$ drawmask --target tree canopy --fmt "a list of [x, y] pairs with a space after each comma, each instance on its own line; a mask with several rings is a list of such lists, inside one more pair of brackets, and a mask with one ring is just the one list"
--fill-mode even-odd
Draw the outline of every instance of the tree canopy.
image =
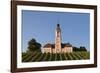
[[78, 47], [80, 48], [76, 47], [73, 47], [73, 51], [87, 51], [87, 49], [83, 46]]
[[37, 42], [33, 37], [28, 43], [28, 50], [31, 51], [41, 51], [41, 44]]

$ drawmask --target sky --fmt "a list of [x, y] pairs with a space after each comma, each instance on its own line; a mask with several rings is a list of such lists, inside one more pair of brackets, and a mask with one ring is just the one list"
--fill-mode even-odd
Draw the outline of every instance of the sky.
[[84, 46], [89, 50], [90, 46], [90, 42], [88, 41], [90, 41], [89, 36], [90, 38], [90, 14], [88, 13], [83, 13], [67, 12], [61, 12], [41, 11], [26, 10], [22, 10], [22, 37], [21, 36], [22, 40], [22, 50], [24, 53], [27, 49], [28, 45], [28, 41], [32, 39], [33, 38], [35, 38], [37, 42], [41, 43], [42, 47], [47, 43], [54, 43], [55, 41], [55, 30], [58, 23], [60, 24], [61, 30], [62, 39], [62, 43], [71, 43], [72, 45], [77, 47]]

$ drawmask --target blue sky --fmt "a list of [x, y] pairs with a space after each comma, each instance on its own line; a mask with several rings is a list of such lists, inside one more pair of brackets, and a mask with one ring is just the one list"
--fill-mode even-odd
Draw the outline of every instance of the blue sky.
[[40, 11], [24, 10], [22, 10], [22, 51], [26, 51], [26, 50], [28, 46], [28, 41], [33, 38], [35, 38], [37, 41], [38, 42], [42, 44], [42, 46], [47, 43], [49, 42], [50, 43], [54, 43], [55, 41], [55, 29], [57, 24], [59, 23], [61, 28], [62, 34], [62, 42], [65, 43], [69, 42], [70, 43], [74, 46], [78, 47], [83, 46], [85, 46], [89, 51], [89, 44], [90, 38], [89, 40], [90, 35], [89, 35], [90, 30], [89, 26], [90, 28], [90, 14], [88, 13], [80, 13], [64, 12], [54, 12]]

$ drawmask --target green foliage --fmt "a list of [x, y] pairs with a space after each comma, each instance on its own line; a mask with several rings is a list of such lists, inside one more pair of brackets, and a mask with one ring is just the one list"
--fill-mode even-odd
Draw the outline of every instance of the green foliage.
[[66, 54], [65, 53], [61, 53], [62, 60], [67, 60]]
[[49, 61], [50, 57], [50, 53], [48, 53], [47, 52], [45, 61]]
[[72, 57], [71, 53], [66, 53], [66, 54], [68, 58], [68, 60], [74, 60], [73, 55]]
[[57, 59], [59, 62], [60, 58], [60, 53], [57, 53]]
[[51, 61], [55, 61], [55, 54], [51, 54], [51, 57], [52, 55]]
[[87, 50], [84, 46], [80, 46], [81, 51], [87, 51]]
[[69, 53], [54, 53], [56, 54], [50, 53], [43, 53], [36, 51], [32, 52], [22, 53], [22, 62], [35, 62], [48, 61], [55, 61], [68, 60], [83, 60], [90, 59], [90, 52], [82, 51], [75, 52]]
[[41, 51], [41, 44], [36, 41], [35, 39], [31, 39], [28, 43], [28, 51], [37, 51], [35, 50], [40, 51]]
[[73, 51], [87, 51], [87, 50], [84, 46], [80, 46], [80, 48], [76, 47], [73, 47]]

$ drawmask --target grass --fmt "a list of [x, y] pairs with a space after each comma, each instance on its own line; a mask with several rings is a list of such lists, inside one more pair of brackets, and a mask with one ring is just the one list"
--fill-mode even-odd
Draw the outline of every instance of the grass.
[[22, 53], [22, 62], [35, 62], [48, 61], [55, 61], [68, 60], [85, 60], [90, 58], [90, 52], [82, 51], [83, 52], [79, 52], [65, 53], [54, 53], [56, 54], [50, 53], [42, 53], [36, 51], [29, 53], [30, 52], [26, 53]]

